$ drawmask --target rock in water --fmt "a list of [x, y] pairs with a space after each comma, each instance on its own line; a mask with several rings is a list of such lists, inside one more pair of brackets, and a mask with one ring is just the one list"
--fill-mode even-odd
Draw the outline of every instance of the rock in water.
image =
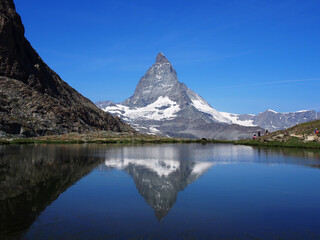
[[102, 111], [98, 108], [88, 99], [84, 97], [66, 83], [52, 70], [46, 65], [24, 36], [25, 31], [20, 17], [16, 11], [13, 0], [1, 0], [0, 3], [0, 131], [9, 134], [23, 134], [27, 136], [33, 136], [51, 134], [61, 134], [69, 132], [81, 132], [101, 130], [107, 130], [120, 132], [125, 131], [134, 131], [131, 127], [124, 123], [119, 119], [112, 116]]

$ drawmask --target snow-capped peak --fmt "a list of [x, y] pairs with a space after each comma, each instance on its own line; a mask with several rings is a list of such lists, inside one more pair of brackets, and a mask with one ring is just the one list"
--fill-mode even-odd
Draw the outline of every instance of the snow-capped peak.
[[311, 110], [301, 110], [299, 111], [295, 111], [298, 113], [309, 112]]
[[268, 112], [277, 113], [275, 114], [279, 113], [271, 109], [267, 109]]
[[[227, 124], [236, 124], [246, 126], [254, 126], [251, 120], [245, 119], [243, 117], [239, 118], [238, 115], [220, 112], [211, 107], [203, 98], [191, 90], [184, 84], [178, 81], [177, 74], [173, 67], [163, 53], [159, 53], [156, 58], [156, 62], [152, 65], [140, 80], [133, 95], [122, 103], [108, 106], [102, 109], [112, 114], [117, 115], [130, 124], [137, 130], [144, 133], [155, 134], [160, 134], [166, 136], [199, 137], [213, 138], [219, 133], [214, 130], [223, 131], [228, 128]], [[233, 139], [242, 133], [251, 135], [252, 129], [237, 126], [238, 132], [233, 131], [227, 136]], [[210, 128], [209, 134], [202, 128]], [[216, 124], [221, 123], [224, 125], [222, 129]], [[210, 126], [204, 126], [204, 124], [214, 124]], [[235, 129], [233, 125], [230, 129]]]

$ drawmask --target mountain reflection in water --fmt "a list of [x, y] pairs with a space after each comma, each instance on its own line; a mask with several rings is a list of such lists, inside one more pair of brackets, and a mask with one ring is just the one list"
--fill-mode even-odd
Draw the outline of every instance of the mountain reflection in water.
[[297, 163], [290, 160], [289, 164], [310, 164], [311, 167], [318, 166], [306, 161], [300, 162], [303, 158], [313, 157], [311, 159], [319, 158], [319, 151], [306, 151], [291, 149], [285, 149], [255, 148], [243, 146], [235, 146], [230, 145], [220, 145], [219, 148], [208, 148], [204, 145], [186, 145], [177, 147], [173, 145], [140, 147], [139, 146], [118, 148], [110, 149], [107, 154], [106, 159], [104, 164], [107, 169], [116, 169], [125, 171], [132, 177], [139, 193], [154, 210], [157, 218], [160, 221], [167, 215], [175, 203], [179, 192], [183, 190], [190, 184], [195, 181], [209, 170], [212, 166], [220, 164], [230, 164], [242, 162], [248, 164], [248, 159], [252, 158], [252, 162], [257, 162], [256, 154], [259, 156], [258, 161], [260, 160], [265, 164], [270, 164], [285, 163], [284, 159], [278, 159], [278, 163], [275, 160], [269, 161], [269, 155], [289, 155], [297, 157]]
[[158, 159], [135, 159], [125, 158], [123, 159], [114, 159], [105, 161], [105, 166], [107, 167], [120, 169], [125, 171], [132, 176], [139, 192], [145, 199], [148, 204], [154, 209], [157, 219], [160, 221], [166, 216], [176, 201], [179, 190], [180, 191], [187, 187], [188, 185], [196, 180], [208, 170], [213, 164], [212, 162], [199, 162]]
[[[34, 234], [41, 228], [45, 234], [51, 226], [54, 232], [58, 230], [48, 223], [46, 218], [49, 208], [64, 221], [66, 217], [64, 211], [67, 201], [58, 197], [69, 195], [72, 206], [76, 201], [78, 205], [73, 207], [71, 212], [80, 216], [88, 233], [102, 238], [105, 233], [104, 227], [96, 224], [105, 221], [122, 224], [130, 214], [128, 209], [114, 213], [114, 209], [122, 209], [128, 199], [122, 199], [115, 193], [126, 192], [130, 198], [137, 191], [128, 183], [133, 181], [141, 197], [131, 199], [131, 207], [136, 208], [137, 200], [141, 201], [139, 216], [135, 211], [136, 225], [132, 225], [132, 230], [140, 226], [138, 220], [142, 221], [150, 216], [148, 226], [155, 228], [181, 222], [173, 222], [172, 215], [181, 220], [181, 213], [191, 211], [188, 207], [181, 210], [181, 203], [189, 200], [183, 197], [193, 195], [196, 188], [199, 193], [205, 193], [206, 198], [214, 200], [204, 207], [204, 213], [209, 209], [217, 207], [214, 212], [216, 216], [220, 209], [228, 209], [233, 205], [224, 204], [225, 200], [220, 201], [215, 191], [222, 191], [233, 179], [233, 174], [240, 173], [231, 169], [238, 169], [243, 163], [242, 171], [251, 165], [266, 167], [264, 166], [288, 165], [301, 166], [305, 168], [319, 168], [319, 151], [295, 149], [269, 148], [257, 148], [227, 144], [215, 145], [192, 144], [128, 146], [84, 144], [85, 145], [24, 145], [0, 146], [0, 239], [16, 239], [21, 237], [27, 239], [34, 239]], [[93, 225], [86, 221], [83, 208], [98, 211], [91, 215], [91, 221], [98, 220]], [[117, 171], [109, 172], [116, 169], [128, 174], [120, 173], [127, 178], [121, 181], [121, 185], [114, 185]], [[252, 196], [245, 201], [253, 201], [253, 195], [249, 188], [243, 188], [244, 195]], [[153, 212], [144, 212], [145, 202], [152, 207], [159, 222], [154, 217]], [[83, 202], [75, 197], [74, 192], [65, 191], [69, 188], [81, 193]], [[118, 240], [122, 238], [114, 228], [109, 228], [110, 236], [118, 236]], [[71, 214], [69, 225], [80, 229]], [[100, 200], [88, 196], [92, 194], [102, 197], [99, 207], [95, 207]], [[60, 199], [61, 212], [54, 207], [58, 198]], [[133, 222], [128, 220], [123, 228], [128, 229]], [[229, 178], [219, 174], [224, 169], [228, 169], [224, 173], [229, 174]], [[190, 184], [194, 186], [190, 192], [184, 191]], [[239, 203], [231, 197], [227, 199], [235, 205]], [[62, 223], [61, 234], [65, 231], [66, 226]], [[73, 232], [69, 229], [68, 235], [71, 239]], [[118, 208], [114, 207], [115, 201], [119, 201]], [[41, 224], [35, 220], [40, 218], [43, 216]], [[228, 194], [239, 190], [231, 189]], [[177, 201], [179, 193], [182, 201]], [[202, 208], [193, 201], [195, 207]], [[204, 219], [194, 219], [195, 223]], [[153, 219], [158, 225], [152, 225]], [[106, 179], [104, 173], [111, 177]], [[267, 198], [271, 193], [265, 192]], [[222, 168], [218, 165], [229, 165]], [[59, 221], [53, 218], [52, 223]], [[216, 175], [220, 176], [214, 181]], [[250, 185], [256, 183], [250, 181]], [[272, 189], [277, 187], [270, 185]], [[274, 182], [281, 185], [281, 182]], [[78, 233], [76, 229], [74, 234]]]
[[99, 146], [69, 145], [27, 145], [5, 146], [0, 146], [0, 223], [0, 239], [14, 239], [26, 231], [40, 213], [49, 205], [59, 197], [59, 195], [92, 170], [96, 166], [100, 163], [98, 159], [89, 154], [99, 150]]

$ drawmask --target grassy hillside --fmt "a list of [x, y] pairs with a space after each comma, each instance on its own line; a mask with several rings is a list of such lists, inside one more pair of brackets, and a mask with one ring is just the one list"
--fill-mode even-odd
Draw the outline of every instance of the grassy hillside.
[[320, 138], [314, 134], [315, 128], [320, 129], [320, 120], [299, 124], [293, 127], [287, 129], [274, 132], [256, 139], [257, 140], [250, 140], [238, 141], [237, 144], [254, 145], [259, 146], [261, 145], [266, 146], [289, 147], [294, 147], [311, 148], [320, 149]]
[[299, 124], [287, 130], [288, 133], [300, 134], [309, 135], [313, 135], [314, 133], [315, 128], [318, 128], [316, 129], [320, 130], [320, 120], [315, 120], [310, 122]]

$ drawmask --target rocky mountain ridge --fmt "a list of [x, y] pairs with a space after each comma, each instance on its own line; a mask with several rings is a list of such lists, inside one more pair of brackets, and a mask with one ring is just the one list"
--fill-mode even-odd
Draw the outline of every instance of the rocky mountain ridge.
[[235, 114], [217, 111], [213, 108], [200, 96], [178, 80], [176, 71], [166, 57], [161, 52], [156, 56], [156, 61], [140, 80], [133, 95], [122, 103], [117, 104], [110, 101], [100, 102], [96, 103], [101, 109], [119, 117], [130, 124], [137, 130], [145, 133], [162, 135], [174, 137], [209, 138], [235, 140], [245, 138], [251, 138], [253, 133], [267, 129], [272, 132], [281, 129], [290, 127], [299, 123], [311, 121], [320, 117], [315, 111], [301, 111], [293, 113], [280, 113], [270, 110], [255, 115], [251, 114]]
[[132, 96], [120, 104], [108, 103], [99, 102], [98, 106], [107, 112], [119, 117], [139, 131], [145, 133], [174, 137], [201, 138], [228, 139], [233, 140], [247, 138], [262, 128], [249, 125], [246, 125], [246, 121], [243, 121], [243, 126], [234, 123], [230, 117], [215, 110], [200, 96], [178, 80], [176, 71], [166, 57], [160, 52], [156, 58], [155, 62], [140, 80]]
[[268, 129], [271, 132], [291, 127], [301, 123], [313, 121], [320, 118], [320, 114], [313, 110], [304, 110], [295, 112], [279, 113], [270, 109], [256, 115], [243, 114], [238, 116], [239, 119], [244, 119], [252, 122], [252, 124], [263, 127], [264, 129]]
[[[320, 119], [320, 112], [316, 112], [315, 110], [304, 110], [293, 112], [288, 112], [282, 113], [269, 109], [261, 113], [255, 114], [235, 114], [223, 112], [219, 112], [229, 117], [235, 124], [237, 123], [240, 125], [244, 124], [244, 126], [249, 125], [262, 127], [264, 129], [268, 129], [269, 132], [272, 132], [292, 127], [298, 124], [312, 121]], [[102, 101], [95, 103], [99, 108], [104, 109], [108, 107], [108, 109], [117, 108], [117, 103], [110, 101]]]
[[120, 131], [134, 131], [131, 127], [124, 123], [119, 119], [105, 113], [98, 108], [88, 99], [84, 97], [66, 83], [52, 70], [47, 66], [24, 36], [25, 30], [20, 17], [16, 11], [13, 0], [1, 0], [0, 3], [0, 111], [0, 135], [9, 134], [19, 134], [27, 136], [35, 136], [53, 134], [60, 134], [70, 132], [81, 132], [101, 130]]

